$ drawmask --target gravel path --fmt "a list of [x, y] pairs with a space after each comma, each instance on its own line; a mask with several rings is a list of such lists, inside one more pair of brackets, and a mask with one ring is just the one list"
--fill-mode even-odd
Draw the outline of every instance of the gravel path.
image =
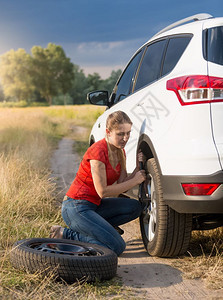
[[[202, 281], [200, 280], [185, 280], [181, 271], [175, 268], [170, 265], [171, 261], [170, 259], [162, 259], [154, 257], [150, 257], [145, 250], [140, 235], [139, 226], [137, 221], [132, 222], [122, 226], [125, 232], [123, 236], [127, 246], [125, 251], [119, 258], [117, 275], [122, 279], [123, 285], [131, 288], [130, 291], [129, 299], [197, 299], [223, 299], [222, 291], [214, 291], [206, 289]], [[57, 198], [60, 204], [64, 196], [78, 169], [80, 158], [77, 153], [73, 153], [73, 148], [74, 140], [67, 138], [63, 138], [59, 143], [57, 148], [54, 153], [51, 160], [52, 176], [56, 179], [57, 187]]]
[[80, 160], [80, 158], [78, 154], [73, 152], [73, 148], [74, 140], [64, 137], [66, 138], [61, 139], [58, 145], [58, 148], [55, 150], [51, 159], [51, 163], [52, 177], [55, 178], [57, 186], [56, 189], [56, 199], [60, 202], [62, 202], [63, 198], [74, 178], [79, 166]]

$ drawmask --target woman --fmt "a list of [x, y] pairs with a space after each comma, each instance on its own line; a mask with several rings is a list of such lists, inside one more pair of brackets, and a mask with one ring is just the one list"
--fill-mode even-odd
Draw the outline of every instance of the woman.
[[[84, 156], [76, 176], [67, 193], [62, 204], [62, 216], [66, 224], [70, 228], [63, 228], [59, 226], [53, 226], [51, 229], [51, 237], [69, 239], [101, 245], [109, 248], [119, 255], [125, 250], [125, 243], [120, 234], [121, 229], [117, 226], [124, 224], [137, 218], [141, 213], [142, 208], [140, 202], [134, 199], [124, 198], [118, 198], [118, 195], [128, 190], [141, 183], [145, 180], [145, 171], [139, 169], [139, 162], [131, 175], [127, 177], [124, 147], [129, 139], [132, 123], [128, 116], [123, 111], [118, 111], [109, 115], [106, 122], [106, 137], [89, 147]], [[138, 160], [142, 161], [142, 152], [138, 156]]]

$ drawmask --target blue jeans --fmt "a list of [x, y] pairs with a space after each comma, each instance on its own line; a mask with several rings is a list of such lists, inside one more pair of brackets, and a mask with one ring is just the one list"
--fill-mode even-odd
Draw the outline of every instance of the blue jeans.
[[62, 216], [66, 224], [70, 228], [65, 228], [63, 234], [63, 238], [101, 245], [111, 249], [119, 256], [125, 249], [125, 243], [123, 239], [113, 226], [118, 226], [135, 219], [140, 216], [142, 209], [140, 202], [136, 200], [127, 198], [106, 198], [101, 200], [101, 204], [98, 206], [86, 200], [76, 200], [69, 198], [62, 203]]

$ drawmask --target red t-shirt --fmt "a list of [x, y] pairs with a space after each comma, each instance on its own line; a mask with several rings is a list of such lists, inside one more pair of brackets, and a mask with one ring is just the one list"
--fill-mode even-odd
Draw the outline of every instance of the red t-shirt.
[[107, 180], [107, 185], [112, 185], [116, 181], [117, 181], [120, 176], [121, 170], [121, 166], [119, 162], [115, 169], [112, 166], [109, 161], [107, 143], [105, 139], [103, 139], [90, 146], [87, 150], [79, 167], [77, 174], [66, 195], [71, 198], [76, 199], [80, 199], [87, 200], [95, 204], [100, 205], [101, 199], [97, 193], [95, 189], [92, 177], [90, 164], [90, 160], [97, 160], [102, 162], [105, 164]]

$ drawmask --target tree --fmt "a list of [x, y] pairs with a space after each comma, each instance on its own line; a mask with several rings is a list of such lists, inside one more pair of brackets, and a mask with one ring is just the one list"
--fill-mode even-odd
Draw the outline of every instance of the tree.
[[98, 73], [94, 72], [96, 73], [90, 74], [88, 75], [87, 79], [88, 89], [86, 90], [90, 91], [99, 90], [101, 87], [101, 85], [103, 81]]
[[52, 103], [52, 98], [60, 93], [66, 94], [70, 90], [72, 86], [72, 81], [74, 76], [73, 69], [73, 65], [70, 61], [70, 59], [66, 57], [65, 53], [61, 46], [49, 43], [46, 49], [39, 46], [34, 46], [31, 50], [32, 54], [33, 72], [32, 76], [35, 87], [40, 92], [41, 96], [45, 98], [50, 106]]
[[111, 73], [110, 77], [104, 80], [103, 85], [103, 89], [109, 91], [109, 93], [111, 93], [116, 83], [122, 72], [120, 68], [119, 70], [115, 71], [113, 70]]
[[4, 101], [5, 99], [5, 97], [2, 85], [0, 83], [0, 102]]
[[[51, 105], [53, 97], [57, 97], [62, 104], [62, 98], [65, 105], [67, 100], [73, 99], [73, 104], [87, 103], [86, 94], [91, 91], [96, 90], [107, 90], [111, 92], [117, 80], [121, 73], [121, 70], [116, 71], [112, 71], [110, 77], [104, 80], [103, 81], [98, 73], [91, 74], [86, 77], [82, 69], [77, 65], [72, 64], [69, 58], [67, 58], [64, 51], [61, 46], [49, 43], [47, 47], [43, 48], [39, 46], [34, 46], [31, 50], [32, 55], [27, 54], [24, 49], [12, 50], [1, 56], [0, 67], [0, 72], [2, 79], [2, 85], [5, 97], [9, 98], [13, 98], [17, 100], [25, 100], [31, 101], [31, 99], [46, 101]], [[0, 96], [0, 100], [4, 98]]]
[[77, 65], [73, 65], [74, 78], [73, 79], [72, 87], [69, 93], [73, 100], [73, 104], [82, 104], [87, 102], [86, 94], [85, 90], [86, 91], [88, 87], [87, 79], [82, 69]]
[[3, 55], [1, 57], [0, 66], [1, 82], [3, 87], [4, 93], [6, 97], [12, 97], [19, 101], [25, 99], [30, 99], [34, 91], [34, 87], [30, 76], [32, 67], [30, 55], [26, 53], [24, 49], [18, 49], [17, 51], [11, 50]]

